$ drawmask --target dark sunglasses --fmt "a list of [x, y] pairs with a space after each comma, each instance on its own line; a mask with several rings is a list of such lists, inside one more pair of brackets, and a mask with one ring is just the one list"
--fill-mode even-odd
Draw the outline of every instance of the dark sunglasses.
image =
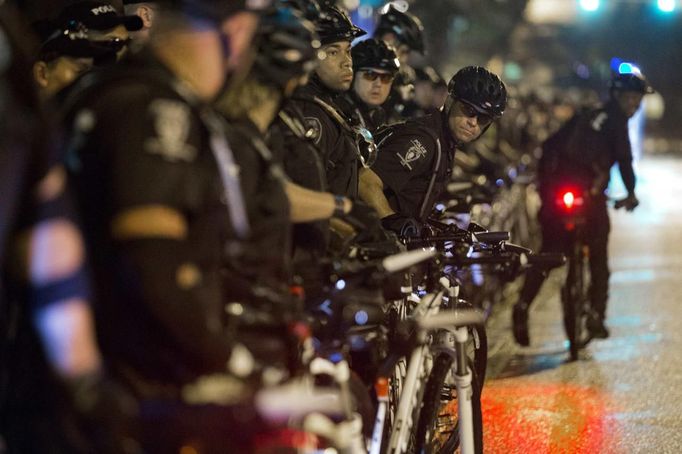
[[394, 75], [387, 73], [379, 73], [372, 71], [362, 71], [362, 77], [366, 80], [372, 82], [379, 78], [381, 82], [385, 84], [393, 81]]
[[492, 123], [493, 119], [490, 115], [483, 113], [478, 112], [475, 108], [471, 106], [464, 102], [460, 101], [460, 109], [464, 115], [470, 118], [476, 117], [478, 125], [482, 127], [487, 126]]

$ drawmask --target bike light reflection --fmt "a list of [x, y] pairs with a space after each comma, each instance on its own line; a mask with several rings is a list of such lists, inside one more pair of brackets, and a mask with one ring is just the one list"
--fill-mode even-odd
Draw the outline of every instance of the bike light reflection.
[[553, 384], [528, 382], [524, 383], [517, 380], [503, 380], [486, 383], [482, 398], [484, 437], [484, 444], [487, 453], [599, 453], [612, 452], [610, 448], [615, 445], [612, 414], [608, 398], [599, 390], [566, 383]]

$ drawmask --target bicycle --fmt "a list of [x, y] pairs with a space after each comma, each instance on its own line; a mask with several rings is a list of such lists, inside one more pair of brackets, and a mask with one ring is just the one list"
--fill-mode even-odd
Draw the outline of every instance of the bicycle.
[[[590, 253], [586, 233], [587, 218], [592, 200], [590, 192], [576, 185], [567, 185], [556, 191], [555, 204], [567, 237], [567, 248], [566, 252], [568, 264], [567, 277], [561, 291], [561, 296], [564, 325], [569, 344], [569, 352], [572, 362], [579, 358], [579, 351], [583, 349], [593, 340], [587, 325], [589, 318], [593, 316], [590, 297]], [[606, 199], [613, 201], [616, 209], [626, 206], [627, 199]]]

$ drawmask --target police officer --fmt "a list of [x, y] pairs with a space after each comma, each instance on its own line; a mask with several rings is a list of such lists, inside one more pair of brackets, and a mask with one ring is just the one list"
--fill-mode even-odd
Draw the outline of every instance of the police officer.
[[[610, 100], [603, 106], [577, 114], [543, 144], [543, 155], [539, 163], [538, 174], [540, 193], [543, 203], [539, 218], [543, 232], [542, 251], [565, 252], [569, 246], [563, 227], [558, 221], [559, 217], [553, 211], [555, 192], [562, 181], [579, 181], [589, 189], [591, 200], [586, 223], [588, 230], [587, 236], [590, 249], [590, 290], [591, 312], [586, 324], [593, 338], [606, 338], [610, 335], [604, 323], [608, 296], [608, 282], [610, 274], [608, 266], [608, 239], [610, 224], [604, 192], [608, 186], [611, 166], [617, 164], [628, 195], [621, 203], [629, 212], [639, 204], [635, 194], [636, 179], [632, 166], [632, 155], [628, 130], [628, 121], [638, 109], [645, 94], [654, 92], [641, 74], [617, 74], [610, 82]], [[513, 310], [513, 330], [516, 341], [521, 345], [529, 346], [528, 323], [528, 309], [544, 282], [544, 274], [532, 269], [528, 274], [519, 299]]]
[[[84, 8], [80, 5], [64, 8], [56, 21], [44, 20], [33, 24], [41, 39], [40, 51], [37, 60], [33, 66], [33, 77], [40, 90], [41, 96], [47, 100], [69, 85], [81, 75], [96, 65], [102, 65], [116, 60], [116, 55], [125, 45], [125, 41], [117, 37], [120, 31], [135, 30], [142, 26], [140, 19], [135, 16], [119, 16], [115, 13], [108, 12], [108, 22], [105, 26], [110, 28], [103, 32], [87, 28], [86, 22], [93, 24], [91, 8]], [[111, 5], [103, 3], [99, 5], [108, 9]], [[98, 26], [103, 26], [98, 22]]]
[[307, 128], [311, 129], [315, 144], [322, 153], [322, 160], [325, 170], [329, 191], [335, 194], [348, 196], [354, 198], [357, 194], [358, 147], [356, 143], [357, 139], [348, 120], [336, 104], [336, 98], [349, 89], [352, 83], [353, 75], [351, 52], [351, 44], [352, 40], [366, 33], [352, 24], [347, 14], [334, 6], [325, 6], [321, 11], [321, 15], [315, 26], [322, 46], [323, 56], [313, 73], [308, 84], [295, 92], [292, 102], [304, 116]]
[[410, 53], [414, 51], [424, 55], [426, 51], [423, 26], [419, 18], [410, 13], [400, 11], [391, 4], [387, 11], [379, 16], [376, 29], [374, 33], [374, 37], [382, 40], [395, 48], [401, 66], [393, 85], [388, 101], [385, 106], [389, 120], [394, 121], [406, 118], [404, 111], [406, 104], [413, 95], [413, 84], [415, 80], [415, 72], [408, 64]]
[[[232, 338], [226, 327], [226, 303], [233, 301], [229, 282], [224, 281], [221, 271], [227, 261], [241, 252], [239, 240], [249, 237], [250, 229], [233, 153], [226, 139], [223, 121], [209, 105], [224, 89], [227, 73], [246, 70], [251, 40], [259, 19], [243, 2], [225, 1], [184, 0], [165, 4], [158, 12], [146, 51], [103, 73], [91, 72], [80, 80], [80, 96], [69, 106], [70, 149], [69, 164], [83, 220], [94, 276], [101, 345], [109, 369], [132, 389], [140, 401], [140, 421], [137, 427], [143, 430], [142, 445], [151, 452], [176, 452], [192, 439], [204, 444], [206, 452], [247, 451], [248, 435], [235, 424], [233, 408], [208, 405], [249, 397], [242, 384], [232, 381]], [[261, 426], [247, 414], [241, 414], [255, 429]], [[217, 386], [231, 391], [216, 395], [209, 391]]]
[[360, 197], [376, 209], [382, 219], [383, 226], [403, 236], [418, 234], [420, 221], [424, 221], [431, 212], [433, 205], [441, 194], [450, 176], [456, 148], [479, 138], [495, 120], [503, 114], [506, 104], [506, 89], [504, 84], [496, 75], [481, 67], [469, 66], [458, 71], [449, 82], [449, 96], [442, 111], [437, 114], [391, 126], [378, 134], [380, 145], [379, 158], [372, 169], [375, 174], [366, 171], [361, 174]]
[[[292, 223], [326, 220], [334, 215], [346, 218], [350, 215], [354, 221], [361, 209], [347, 198], [320, 191], [312, 191], [288, 180], [277, 158], [264, 143], [265, 135], [278, 113], [279, 106], [293, 91], [316, 65], [319, 43], [312, 24], [288, 8], [278, 8], [263, 16], [257, 34], [258, 49], [252, 72], [243, 83], [228, 92], [219, 106], [232, 122], [235, 133], [230, 135], [237, 163], [242, 171], [242, 183], [252, 230], [252, 244], [247, 247], [252, 253], [239, 261], [239, 273], [252, 285], [262, 280], [261, 276], [268, 273], [271, 284], [288, 283], [291, 253], [289, 246]], [[373, 214], [373, 223], [378, 226], [378, 219], [373, 211], [367, 208], [368, 214]], [[340, 201], [341, 213], [336, 211]], [[364, 227], [368, 219], [363, 215]], [[250, 270], [252, 277], [246, 276]]]
[[[2, 112], [2, 142], [0, 146], [0, 179], [3, 197], [0, 207], [0, 260], [2, 279], [0, 290], [0, 433], [10, 452], [43, 452], [68, 453], [91, 452], [128, 452], [117, 439], [111, 438], [114, 422], [131, 402], [106, 376], [95, 337], [82, 238], [67, 188], [64, 171], [56, 164], [59, 154], [53, 151], [56, 135], [41, 107], [30, 76], [32, 67], [22, 48], [27, 45], [30, 33], [24, 30], [22, 21], [7, 4], [0, 6], [1, 53], [7, 57], [0, 73], [0, 91], [4, 100]], [[88, 48], [87, 43], [76, 42], [79, 51]], [[46, 48], [50, 52], [65, 49], [60, 46]]]
[[382, 106], [388, 98], [395, 76], [399, 69], [400, 65], [394, 49], [381, 40], [373, 39], [367, 39], [359, 43], [352, 48], [354, 78], [352, 88], [345, 96], [348, 100], [348, 105], [354, 118], [363, 126], [373, 132], [386, 123], [386, 114]]
[[405, 117], [410, 118], [415, 118], [434, 113], [442, 107], [442, 102], [438, 107], [434, 107], [435, 88], [441, 78], [431, 66], [426, 66], [421, 68], [415, 68], [414, 95], [406, 104], [404, 112]]

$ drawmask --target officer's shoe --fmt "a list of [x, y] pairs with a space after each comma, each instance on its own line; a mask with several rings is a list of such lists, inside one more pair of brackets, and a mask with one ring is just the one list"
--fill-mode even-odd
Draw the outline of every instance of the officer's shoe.
[[524, 302], [519, 302], [514, 305], [512, 315], [513, 334], [517, 343], [522, 346], [530, 346], [528, 326], [528, 304]]
[[587, 319], [586, 324], [587, 328], [590, 333], [592, 338], [599, 339], [604, 339], [608, 338], [610, 334], [604, 323], [604, 318], [596, 314], [591, 314]]

